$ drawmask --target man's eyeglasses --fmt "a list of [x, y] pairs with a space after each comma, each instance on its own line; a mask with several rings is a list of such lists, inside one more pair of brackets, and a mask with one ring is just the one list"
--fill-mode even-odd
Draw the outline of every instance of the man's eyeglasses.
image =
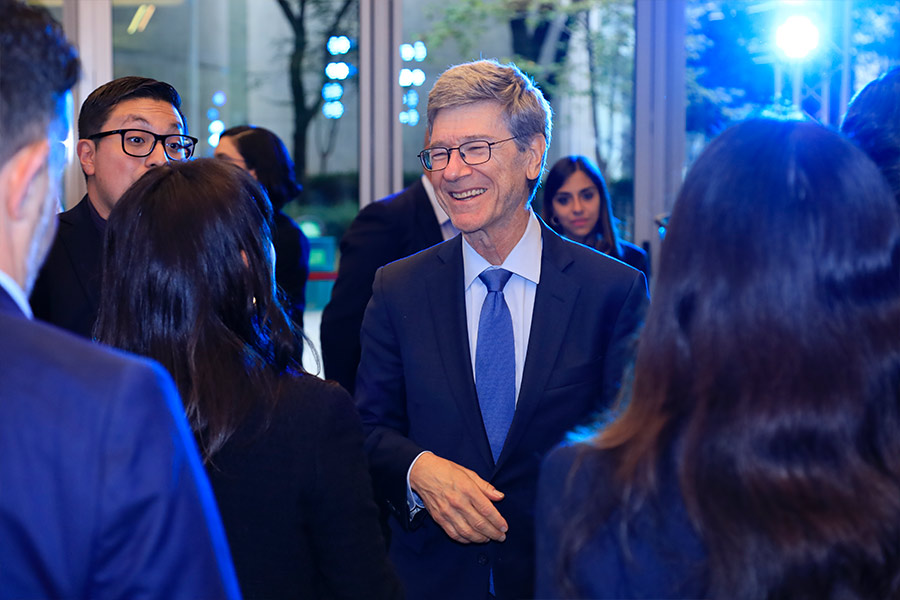
[[183, 161], [191, 158], [196, 145], [199, 140], [191, 136], [179, 134], [172, 134], [160, 135], [149, 131], [138, 129], [119, 129], [93, 134], [86, 138], [93, 140], [108, 136], [117, 134], [121, 136], [123, 150], [127, 155], [140, 158], [148, 156], [153, 152], [158, 142], [162, 142], [166, 156], [171, 160]]
[[491, 159], [491, 147], [514, 139], [518, 136], [514, 136], [506, 139], [493, 142], [483, 140], [476, 140], [464, 143], [457, 147], [450, 148], [442, 147], [434, 147], [423, 150], [418, 155], [424, 168], [429, 171], [439, 171], [445, 169], [449, 163], [451, 152], [457, 150], [461, 159], [467, 164], [471, 166], [482, 164]]

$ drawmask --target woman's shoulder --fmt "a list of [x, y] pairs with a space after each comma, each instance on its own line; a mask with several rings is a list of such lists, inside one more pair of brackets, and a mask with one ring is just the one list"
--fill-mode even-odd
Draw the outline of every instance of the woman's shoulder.
[[[551, 494], [563, 504], [577, 503], [586, 496], [599, 489], [604, 490], [613, 498], [614, 486], [610, 484], [614, 479], [614, 461], [609, 451], [602, 450], [587, 442], [566, 442], [554, 448], [545, 458], [541, 470], [539, 488], [543, 494]], [[597, 481], [603, 481], [604, 485], [597, 487]]]

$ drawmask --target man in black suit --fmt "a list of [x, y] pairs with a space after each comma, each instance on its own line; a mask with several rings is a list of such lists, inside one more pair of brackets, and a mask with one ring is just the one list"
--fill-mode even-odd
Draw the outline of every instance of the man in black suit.
[[430, 182], [424, 175], [404, 190], [364, 207], [353, 221], [340, 242], [341, 255], [339, 270], [330, 301], [323, 312], [320, 333], [325, 376], [338, 382], [352, 394], [354, 390], [361, 349], [359, 339], [364, 312], [371, 295], [372, 284], [378, 268], [448, 239], [457, 233], [443, 209], [436, 202]]
[[103, 348], [30, 318], [27, 295], [53, 237], [70, 115], [70, 88], [78, 81], [79, 61], [60, 28], [43, 9], [34, 9], [14, 0], [0, 0], [0, 307], [0, 600], [30, 598], [239, 598], [239, 592], [216, 508], [171, 378], [157, 365]]
[[538, 470], [542, 457], [573, 427], [609, 406], [615, 396], [647, 298], [646, 282], [641, 272], [555, 234], [533, 212], [530, 205], [544, 166], [551, 129], [549, 105], [531, 81], [516, 66], [479, 61], [450, 68], [437, 80], [428, 100], [429, 146], [419, 155], [444, 209], [462, 235], [378, 270], [362, 327], [362, 353], [355, 396], [367, 436], [366, 445], [378, 498], [393, 511], [390, 554], [410, 598], [520, 598], [532, 595], [534, 552], [533, 514]]
[[60, 215], [58, 232], [30, 299], [35, 317], [89, 338], [97, 314], [100, 289], [100, 270], [103, 238], [107, 216], [126, 189], [149, 169], [172, 160], [186, 160], [190, 158], [197, 140], [186, 135], [186, 123], [180, 108], [181, 100], [177, 91], [167, 83], [141, 77], [123, 77], [105, 84], [90, 94], [82, 106], [78, 121], [79, 139], [76, 150], [86, 180], [87, 194], [76, 206]]

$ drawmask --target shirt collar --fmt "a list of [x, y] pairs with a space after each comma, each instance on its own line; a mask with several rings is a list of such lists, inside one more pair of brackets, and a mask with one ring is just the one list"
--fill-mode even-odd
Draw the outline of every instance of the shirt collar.
[[[529, 215], [528, 224], [522, 237], [502, 264], [498, 266], [538, 285], [540, 278], [542, 246], [542, 237], [540, 225], [533, 211], [529, 209]], [[493, 266], [470, 246], [463, 236], [463, 257], [465, 290], [467, 289], [484, 270]]]
[[10, 296], [16, 303], [20, 309], [29, 319], [33, 319], [33, 314], [24, 291], [14, 279], [0, 269], [0, 285]]
[[428, 177], [424, 173], [421, 177], [422, 182], [429, 200], [431, 204], [438, 222], [441, 226], [450, 221], [449, 217], [437, 201], [435, 191], [433, 185]]

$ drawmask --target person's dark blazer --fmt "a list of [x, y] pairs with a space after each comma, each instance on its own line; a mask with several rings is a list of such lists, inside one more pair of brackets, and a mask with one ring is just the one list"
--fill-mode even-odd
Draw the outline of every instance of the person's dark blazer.
[[360, 355], [360, 331], [366, 306], [370, 298], [375, 272], [379, 267], [413, 254], [443, 241], [440, 227], [422, 181], [419, 177], [414, 183], [400, 192], [364, 207], [353, 221], [340, 242], [341, 255], [338, 276], [333, 289], [330, 301], [323, 311], [320, 334], [325, 376], [339, 383], [353, 394]]
[[160, 366], [100, 347], [52, 327], [27, 319], [9, 295], [0, 287], [0, 599], [46, 598], [167, 599], [237, 598], [239, 593], [219, 517], [172, 381]]
[[281, 211], [274, 211], [274, 225], [272, 233], [272, 240], [276, 253], [275, 278], [278, 285], [283, 291], [286, 297], [285, 308], [292, 320], [301, 328], [303, 327], [303, 316], [305, 308], [305, 292], [309, 275], [310, 241], [295, 222]]
[[643, 272], [649, 282], [650, 272], [648, 259], [646, 251], [638, 246], [624, 240], [620, 240], [619, 242], [623, 255], [622, 260], [627, 264]]
[[93, 326], [97, 316], [100, 296], [103, 235], [94, 222], [89, 205], [89, 200], [86, 195], [76, 206], [60, 214], [58, 230], [53, 243], [36, 281], [29, 300], [36, 318], [90, 339]]
[[[486, 598], [491, 568], [497, 598], [531, 597], [533, 585], [534, 555], [533, 509], [540, 459], [573, 427], [610, 405], [618, 390], [624, 365], [633, 355], [632, 342], [647, 301], [646, 281], [640, 272], [584, 246], [565, 240], [541, 223], [543, 246], [540, 280], [535, 297], [531, 331], [515, 415], [496, 467], [484, 429], [475, 387], [467, 332], [461, 236], [378, 270], [362, 330], [362, 354], [356, 391], [377, 498], [387, 503], [394, 512], [390, 553], [410, 598]], [[409, 522], [406, 506], [406, 477], [411, 462], [424, 449], [472, 470], [506, 495], [496, 506], [510, 526], [505, 543], [461, 544], [452, 541], [428, 515], [418, 527]]]
[[246, 598], [340, 598], [393, 599], [402, 597], [402, 588], [387, 558], [363, 448], [363, 437], [359, 418], [348, 394], [336, 384], [304, 374], [284, 383], [274, 412], [268, 420], [261, 409], [251, 415], [208, 465], [208, 473], [221, 513], [242, 592]]
[[[707, 597], [707, 570], [705, 549], [690, 521], [679, 488], [672, 452], [663, 453], [657, 495], [643, 504], [638, 513], [629, 517], [625, 527], [619, 506], [622, 490], [614, 478], [615, 462], [610, 454], [582, 444], [557, 447], [545, 459], [539, 479], [536, 515], [536, 598], [578, 597], [583, 598], [673, 598], [690, 599]], [[561, 536], [572, 524], [572, 520], [587, 512], [591, 514], [589, 524], [578, 523], [580, 529], [590, 528], [588, 540], [572, 558], [569, 576], [574, 589], [567, 592], [561, 585], [560, 552], [571, 553], [571, 548], [561, 548]]]

